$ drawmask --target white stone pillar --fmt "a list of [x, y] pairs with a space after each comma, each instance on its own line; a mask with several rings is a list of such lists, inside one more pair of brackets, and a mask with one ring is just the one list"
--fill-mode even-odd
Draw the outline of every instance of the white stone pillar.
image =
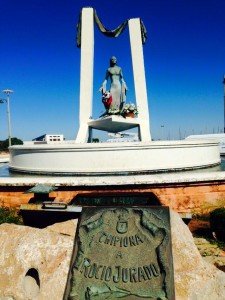
[[89, 134], [88, 122], [92, 114], [93, 87], [93, 77], [94, 55], [94, 17], [93, 8], [82, 8], [81, 31], [81, 53], [80, 76], [80, 96], [79, 119], [79, 128], [76, 140], [79, 143], [83, 143], [87, 142]]
[[140, 20], [140, 18], [130, 19], [128, 23], [129, 25], [130, 42], [131, 48], [132, 63], [133, 67], [134, 83], [136, 99], [136, 104], [138, 108], [139, 113], [137, 118], [140, 119], [140, 133], [141, 141], [151, 141], [150, 128], [149, 117], [148, 102], [146, 84], [143, 53]]

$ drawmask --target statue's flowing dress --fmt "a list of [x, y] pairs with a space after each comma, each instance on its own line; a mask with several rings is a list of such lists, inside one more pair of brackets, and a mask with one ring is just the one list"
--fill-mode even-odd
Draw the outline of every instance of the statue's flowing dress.
[[113, 66], [113, 67], [108, 68], [106, 74], [106, 79], [103, 84], [102, 86], [103, 88], [103, 92], [107, 91], [106, 90], [106, 85], [109, 77], [110, 77], [111, 83], [110, 88], [110, 92], [112, 96], [112, 102], [110, 108], [114, 110], [119, 110], [122, 102], [123, 103], [124, 103], [126, 99], [126, 92], [127, 88], [125, 83], [122, 78], [123, 78], [122, 72], [121, 68], [117, 66]]
[[115, 74], [111, 76], [111, 81], [110, 92], [112, 96], [112, 101], [111, 108], [116, 110], [120, 108], [121, 100], [121, 84], [119, 78], [121, 77], [117, 76], [120, 74]]

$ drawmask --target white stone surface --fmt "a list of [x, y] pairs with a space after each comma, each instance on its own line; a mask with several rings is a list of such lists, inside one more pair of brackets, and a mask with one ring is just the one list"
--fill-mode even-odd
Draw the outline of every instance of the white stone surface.
[[98, 186], [119, 185], [117, 186], [126, 185], [141, 185], [177, 183], [189, 183], [206, 182], [225, 181], [225, 172], [221, 171], [207, 171], [203, 170], [194, 171], [159, 174], [137, 175], [130, 175], [122, 176], [118, 175], [104, 176], [99, 177], [98, 175], [94, 176], [82, 176], [51, 176], [13, 177], [0, 177], [0, 186], [33, 186], [37, 184], [47, 184], [59, 186]]
[[133, 67], [134, 84], [135, 90], [136, 102], [139, 112], [139, 119], [141, 120], [140, 125], [140, 133], [142, 141], [151, 141], [150, 128], [149, 120], [148, 99], [147, 94], [146, 83], [144, 63], [143, 50], [141, 33], [140, 22], [139, 18], [134, 19], [130, 19], [128, 23], [129, 25], [130, 42], [131, 48], [132, 63]]
[[138, 118], [125, 118], [121, 116], [112, 115], [106, 117], [93, 120], [90, 120], [88, 123], [89, 126], [94, 129], [111, 132], [114, 133], [119, 133], [117, 132], [128, 130], [137, 127], [139, 127], [140, 123], [140, 119]]
[[140, 175], [113, 176], [93, 176], [89, 177], [71, 176], [60, 177], [58, 176], [54, 177], [54, 176], [22, 177], [4, 177], [0, 178], [0, 186], [33, 186], [37, 184], [50, 184], [58, 186], [98, 186], [119, 185], [117, 186], [126, 185], [140, 185], [138, 184], [146, 185], [150, 184], [171, 183], [196, 183], [200, 181], [202, 182], [225, 181], [225, 172], [213, 172], [194, 174], [182, 174], [178, 172], [177, 174], [162, 174]]
[[79, 129], [76, 140], [78, 143], [82, 143], [87, 142], [89, 132], [87, 124], [92, 113], [93, 89], [93, 77], [94, 55], [94, 19], [93, 8], [82, 8], [82, 19], [81, 42], [81, 64], [80, 69], [81, 67], [80, 76], [80, 104], [79, 111], [80, 115], [79, 116], [80, 120]]
[[145, 142], [109, 143], [92, 143], [68, 145], [40, 145], [24, 146], [26, 145], [12, 146], [10, 149], [11, 156], [9, 165], [12, 170], [48, 174], [52, 174], [56, 173], [63, 174], [108, 174], [130, 172], [147, 172], [167, 170], [180, 170], [204, 167], [221, 163], [220, 162], [218, 143], [211, 141], [178, 141], [156, 142]]
[[224, 156], [225, 154], [225, 133], [219, 133], [219, 134], [214, 133], [212, 134], [207, 134], [195, 135], [191, 135], [185, 138], [188, 140], [203, 139], [211, 139], [217, 141], [219, 144], [220, 150], [220, 154]]

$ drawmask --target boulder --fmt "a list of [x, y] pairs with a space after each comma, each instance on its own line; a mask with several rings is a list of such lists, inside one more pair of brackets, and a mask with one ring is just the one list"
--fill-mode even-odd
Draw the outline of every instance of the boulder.
[[[40, 229], [10, 224], [4, 224], [0, 225], [0, 247], [1, 251], [0, 256], [0, 300], [26, 300], [30, 299], [45, 300], [62, 300], [66, 282], [73, 244], [76, 225], [76, 221], [68, 221], [63, 224], [57, 224], [45, 229]], [[71, 227], [75, 228], [71, 234]]]
[[[10, 224], [2, 224], [0, 227], [0, 247], [1, 251], [0, 258], [0, 300], [53, 300], [62, 300], [68, 273], [76, 226], [76, 220], [73, 220], [55, 224], [44, 229], [40, 229]], [[171, 211], [171, 226], [172, 242], [174, 263], [176, 300], [220, 300], [225, 299], [225, 273], [219, 270], [213, 265], [203, 260], [194, 242], [191, 232], [181, 219], [177, 213]]]
[[171, 223], [172, 243], [174, 266], [176, 299], [179, 300], [221, 300], [225, 299], [225, 273], [219, 270], [213, 265], [203, 259], [200, 254], [194, 242], [193, 236], [187, 226], [183, 222], [177, 213], [170, 211], [171, 219]]

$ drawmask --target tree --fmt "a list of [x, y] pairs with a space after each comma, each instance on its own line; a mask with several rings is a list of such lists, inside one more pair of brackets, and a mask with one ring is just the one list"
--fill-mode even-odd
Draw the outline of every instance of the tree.
[[[5, 139], [7, 140], [0, 141], [0, 151], [7, 151], [9, 146], [9, 139]], [[23, 143], [23, 141], [22, 140], [15, 137], [14, 136], [11, 140], [11, 145], [22, 145]]]
[[94, 143], [99, 143], [99, 139], [97, 138], [93, 138], [92, 141]]

